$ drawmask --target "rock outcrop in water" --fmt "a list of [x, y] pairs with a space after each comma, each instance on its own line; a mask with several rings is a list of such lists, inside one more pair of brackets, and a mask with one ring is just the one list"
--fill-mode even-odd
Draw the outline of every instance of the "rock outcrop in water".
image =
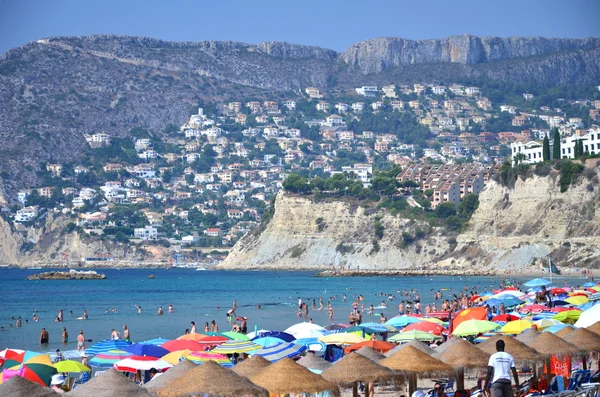
[[106, 279], [106, 275], [97, 273], [96, 271], [77, 271], [72, 269], [67, 272], [44, 272], [39, 274], [28, 276], [26, 280], [93, 280]]

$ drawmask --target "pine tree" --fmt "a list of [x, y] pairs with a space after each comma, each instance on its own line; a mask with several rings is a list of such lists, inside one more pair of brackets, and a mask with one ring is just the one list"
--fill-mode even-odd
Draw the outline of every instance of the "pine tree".
[[553, 149], [553, 159], [554, 159], [558, 160], [562, 158], [561, 153], [561, 138], [559, 130], [556, 128], [554, 128]]
[[543, 161], [549, 161], [550, 159], [550, 153], [549, 140], [547, 135], [545, 135], [543, 141]]

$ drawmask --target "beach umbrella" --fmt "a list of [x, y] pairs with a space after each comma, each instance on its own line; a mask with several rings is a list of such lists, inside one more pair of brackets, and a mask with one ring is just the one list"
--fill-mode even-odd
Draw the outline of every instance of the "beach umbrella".
[[[386, 367], [382, 366], [371, 360], [357, 353], [353, 352], [337, 361], [332, 367], [322, 372], [323, 378], [340, 386], [352, 386], [354, 397], [358, 397], [358, 382], [366, 382], [371, 383], [390, 380], [399, 377], [393, 371]], [[364, 395], [369, 395], [369, 390], [373, 387], [369, 385]]]
[[[205, 345], [204, 345], [197, 341], [189, 340], [173, 340], [164, 343], [161, 347], [171, 352], [181, 350], [186, 350], [197, 351], [204, 350]], [[219, 344], [217, 342], [213, 344]]]
[[557, 320], [549, 319], [541, 319], [534, 322], [534, 323], [538, 330], [545, 330], [553, 326], [560, 326], [564, 325], [564, 324]]
[[341, 324], [331, 324], [324, 327], [325, 330], [330, 331], [340, 331], [350, 327], [348, 324], [343, 324], [339, 323]]
[[256, 385], [246, 378], [237, 374], [233, 371], [223, 367], [213, 362], [209, 361], [186, 372], [180, 377], [174, 379], [156, 392], [158, 396], [171, 397], [198, 395], [210, 397], [217, 396], [227, 397], [244, 396], [252, 396], [269, 397], [268, 391]]
[[94, 377], [88, 381], [78, 386], [67, 394], [70, 397], [87, 397], [91, 396], [98, 397], [151, 397], [150, 393], [145, 389], [137, 385], [129, 379], [121, 375], [114, 369], [109, 369], [104, 373]]
[[410, 324], [419, 322], [420, 320], [418, 318], [411, 316], [404, 315], [400, 315], [392, 318], [385, 322], [385, 325], [387, 325], [398, 328], [404, 327]]
[[254, 340], [258, 337], [274, 337], [286, 342], [292, 342], [296, 340], [297, 339], [293, 335], [286, 332], [274, 331], [265, 331], [267, 332], [262, 332], [257, 335], [258, 336], [250, 339]]
[[170, 351], [160, 346], [149, 344], [139, 344], [135, 343], [125, 348], [125, 351], [129, 352], [137, 356], [144, 356], [161, 357], [169, 353]]
[[249, 352], [257, 350], [263, 347], [251, 341], [228, 341], [218, 346], [211, 350], [214, 353], [226, 354], [241, 353]]
[[230, 340], [232, 339], [225, 334], [226, 333], [218, 332], [208, 332], [204, 334], [205, 336], [210, 337], [217, 336], [221, 337], [225, 337]]
[[178, 379], [186, 373], [192, 369], [196, 368], [198, 364], [195, 364], [187, 360], [185, 360], [178, 363], [172, 368], [158, 376], [153, 377], [149, 382], [144, 383], [141, 387], [147, 389], [151, 393], [156, 393], [160, 389], [164, 388], [167, 384], [174, 380]]
[[461, 323], [472, 320], [487, 320], [487, 311], [485, 307], [476, 307], [474, 308], [468, 308], [458, 312], [452, 321], [452, 328], [455, 330]]
[[541, 332], [550, 332], [554, 334], [565, 328], [569, 328], [573, 327], [571, 325], [562, 323], [557, 320], [549, 320], [545, 319], [547, 320], [538, 320], [541, 321], [556, 321], [559, 323], [554, 325], [553, 325], [542, 330], [544, 331]]
[[252, 354], [261, 356], [267, 360], [271, 362], [275, 362], [280, 360], [284, 358], [289, 358], [294, 357], [298, 355], [306, 349], [306, 347], [301, 345], [286, 342], [282, 342], [282, 343], [275, 345], [264, 347]]
[[404, 342], [412, 340], [427, 341], [431, 342], [437, 340], [441, 340], [442, 338], [441, 336], [426, 332], [422, 331], [412, 330], [410, 331], [402, 332], [391, 337], [392, 338], [387, 339], [392, 342]]
[[473, 319], [462, 322], [455, 328], [452, 334], [458, 336], [466, 336], [475, 335], [491, 331], [497, 330], [501, 326], [499, 324], [492, 322], [484, 320], [477, 320]]
[[600, 304], [595, 304], [595, 305], [581, 313], [580, 317], [574, 325], [580, 328], [588, 328], [596, 323], [600, 322]]
[[590, 352], [596, 352], [600, 351], [600, 336], [591, 331], [584, 328], [579, 328], [574, 330], [562, 338], [566, 341], [585, 351]]
[[413, 340], [399, 345], [393, 349], [383, 354], [386, 357], [388, 357], [410, 346], [414, 347], [422, 352], [433, 356], [437, 349], [433, 349], [424, 343], [417, 340]]
[[24, 350], [16, 349], [7, 349], [0, 351], [0, 367], [9, 368], [14, 366], [23, 362], [24, 358], [25, 352]]
[[266, 336], [268, 337], [259, 337], [251, 340], [255, 343], [260, 345], [264, 347], [275, 345], [280, 343], [284, 343], [285, 341], [276, 337]]
[[135, 373], [139, 370], [149, 370], [153, 368], [157, 369], [159, 371], [163, 371], [169, 368], [173, 367], [173, 365], [163, 360], [156, 357], [144, 356], [132, 356], [116, 362], [113, 366], [113, 368], [119, 371], [124, 372], [131, 372]]
[[502, 303], [506, 306], [504, 307], [511, 307], [523, 304], [525, 303], [524, 301], [513, 296], [507, 295], [506, 295], [499, 298], [501, 303]]
[[586, 327], [584, 327], [588, 330], [600, 335], [600, 322], [596, 322]]
[[193, 352], [190, 350], [177, 350], [179, 351], [174, 351], [167, 354], [161, 357], [162, 359], [163, 360], [173, 365], [174, 365], [178, 364], [181, 360], [183, 358]]
[[139, 343], [144, 344], [149, 344], [153, 345], [160, 346], [166, 342], [170, 340], [169, 339], [161, 338], [156, 338], [145, 341]]
[[535, 314], [540, 313], [547, 311], [550, 309], [546, 306], [541, 305], [537, 304], [532, 304], [534, 305], [526, 305], [520, 308], [519, 307], [519, 312], [522, 313], [531, 313]]
[[105, 353], [100, 353], [94, 357], [89, 361], [90, 366], [96, 368], [112, 368], [115, 363], [125, 358], [132, 356], [134, 354], [121, 350], [111, 350]]
[[520, 334], [516, 336], [516, 339], [523, 343], [528, 344], [532, 340], [537, 337], [540, 333], [539, 331], [533, 328], [531, 328], [526, 330]]
[[536, 278], [524, 283], [524, 286], [531, 288], [546, 286], [546, 287], [550, 285], [551, 285], [551, 281], [541, 278]]
[[[298, 323], [291, 326], [287, 328], [284, 332], [292, 335], [298, 339], [299, 338], [296, 334], [305, 332], [308, 330], [319, 331], [317, 332], [325, 333], [325, 329], [317, 324], [306, 322]], [[302, 338], [306, 336], [301, 336]]]
[[228, 332], [224, 332], [223, 335], [228, 337], [232, 340], [240, 340], [247, 341], [251, 339], [247, 336], [241, 333], [235, 332], [230, 332], [232, 331]]
[[44, 386], [49, 386], [52, 376], [58, 372], [51, 364], [33, 363], [23, 363], [23, 364], [4, 370], [2, 374], [3, 382], [7, 380], [8, 378], [16, 375], [24, 378]]
[[361, 342], [367, 340], [355, 334], [349, 333], [338, 333], [336, 334], [332, 334], [324, 336], [318, 339], [318, 341], [323, 343], [327, 345], [333, 344], [338, 345], [350, 345]]
[[525, 320], [518, 320], [512, 321], [506, 323], [499, 331], [500, 333], [517, 335], [521, 333], [525, 330], [530, 328], [533, 326], [533, 322]]
[[58, 372], [65, 373], [71, 373], [90, 372], [91, 369], [80, 362], [72, 360], [65, 360], [57, 362], [54, 366]]
[[0, 385], [0, 396], [11, 397], [57, 397], [57, 394], [53, 390], [19, 376], [13, 376], [1, 384]]
[[464, 368], [485, 368], [488, 366], [490, 355], [472, 344], [465, 341], [460, 338], [452, 338], [457, 340], [453, 345], [444, 352], [437, 356], [438, 359], [454, 368], [456, 375], [457, 390], [461, 390], [464, 389]]
[[581, 286], [586, 287], [593, 287], [597, 286], [597, 283], [595, 283], [590, 281], [585, 283]]
[[232, 367], [232, 370], [239, 375], [248, 378], [262, 370], [265, 367], [272, 363], [261, 356], [257, 355], [254, 355], [238, 363]]
[[185, 334], [178, 337], [177, 340], [187, 340], [198, 341], [208, 336], [209, 335], [203, 334], [195, 333], [193, 334]]
[[375, 339], [366, 341], [355, 343], [344, 348], [344, 352], [347, 354], [360, 349], [363, 347], [367, 346], [381, 353], [384, 353], [392, 349], [397, 346], [395, 344]]
[[85, 350], [85, 355], [96, 355], [100, 353], [104, 353], [113, 350], [124, 350], [132, 343], [121, 340], [104, 340], [94, 344], [89, 348]]
[[453, 372], [452, 367], [428, 354], [421, 351], [413, 346], [407, 346], [379, 362], [379, 364], [387, 367], [391, 369], [407, 376], [409, 385], [409, 395], [413, 394], [417, 387], [417, 377], [426, 377], [432, 374], [449, 374]]
[[441, 335], [441, 333], [446, 330], [441, 324], [430, 322], [424, 321], [419, 322], [411, 324], [405, 327], [401, 332], [413, 331], [411, 330], [426, 332], [437, 335]]
[[364, 346], [357, 350], [356, 349], [356, 353], [357, 353], [364, 356], [369, 359], [375, 362], [378, 362], [387, 356], [373, 349], [372, 347], [368, 346]]
[[578, 295], [574, 296], [570, 296], [564, 300], [570, 304], [577, 306], [582, 305], [589, 302], [589, 298], [587, 296]]
[[359, 336], [366, 337], [367, 335], [371, 335], [377, 333], [377, 331], [373, 329], [367, 328], [369, 327], [352, 326], [341, 331], [339, 332], [352, 333], [353, 333]]
[[492, 321], [497, 322], [505, 322], [518, 320], [521, 318], [520, 317], [510, 314], [500, 314], [502, 315], [497, 315], [492, 318]]
[[491, 355], [496, 353], [496, 342], [502, 339], [505, 343], [505, 352], [511, 354], [515, 360], [526, 361], [539, 361], [542, 357], [538, 352], [527, 345], [510, 336], [504, 336], [498, 335], [489, 339], [484, 343], [477, 345], [478, 348]]
[[569, 334], [574, 331], [574, 327], [569, 325], [566, 326], [559, 330], [554, 333], [555, 335], [561, 338], [563, 338]]
[[272, 394], [283, 394], [317, 393], [329, 391], [336, 395], [340, 393], [337, 386], [288, 358], [286, 358], [264, 368], [256, 374], [249, 378], [252, 382], [266, 389]]
[[203, 345], [218, 345], [232, 340], [228, 337], [224, 336], [205, 336], [204, 338], [198, 341], [192, 341]]
[[501, 291], [495, 294], [494, 297], [499, 297], [508, 295], [511, 296], [518, 298], [520, 298], [526, 295], [526, 294], [520, 291], [516, 290], [503, 290], [505, 291]]
[[319, 357], [314, 354], [309, 353], [299, 359], [297, 363], [308, 369], [312, 372], [317, 374], [321, 374], [325, 370], [331, 367], [332, 364], [325, 360]]
[[398, 332], [395, 328], [391, 326], [373, 322], [369, 322], [365, 323], [362, 323], [357, 326], [363, 328], [368, 328], [378, 333], [394, 332]]
[[200, 352], [193, 352], [185, 356], [186, 359], [191, 361], [197, 364], [203, 364], [209, 361], [213, 361], [222, 366], [227, 367], [232, 367], [233, 363], [226, 355], [212, 352], [198, 351]]
[[566, 310], [568, 311], [563, 311], [553, 316], [552, 319], [554, 319], [560, 321], [564, 323], [573, 324], [578, 320], [582, 312], [578, 310]]
[[473, 339], [473, 343], [478, 344], [480, 344], [495, 336], [499, 334], [499, 332], [494, 332], [496, 331], [492, 332], [484, 333], [480, 335]]
[[582, 349], [565, 341], [561, 338], [549, 332], [544, 332], [532, 339], [528, 344], [532, 348], [542, 355], [547, 356], [555, 354], [575, 354], [580, 353]]

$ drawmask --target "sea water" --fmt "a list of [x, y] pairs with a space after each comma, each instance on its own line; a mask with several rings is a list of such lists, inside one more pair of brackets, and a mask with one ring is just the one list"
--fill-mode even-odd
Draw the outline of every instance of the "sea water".
[[[104, 280], [58, 280], [30, 281], [25, 278], [40, 271], [22, 269], [0, 268], [0, 326], [5, 328], [0, 333], [0, 350], [8, 347], [38, 351], [75, 350], [78, 331], [83, 330], [86, 339], [97, 341], [108, 339], [113, 328], [121, 332], [124, 324], [131, 330], [132, 340], [137, 342], [159, 337], [173, 339], [183, 334], [193, 320], [196, 324], [198, 334], [203, 332], [205, 322], [216, 321], [221, 332], [232, 330], [226, 314], [235, 299], [238, 307], [236, 315], [248, 317], [248, 329], [282, 329], [304, 320], [296, 316], [298, 297], [309, 303], [309, 316], [317, 324], [328, 325], [327, 300], [337, 296], [332, 302], [335, 313], [334, 322], [346, 323], [355, 297], [364, 295], [366, 312], [369, 305], [377, 306], [385, 300], [389, 308], [375, 311], [391, 319], [396, 313], [402, 290], [418, 289], [423, 306], [433, 302], [433, 292], [440, 290], [446, 298], [459, 293], [466, 287], [475, 288], [481, 292], [498, 288], [500, 278], [484, 277], [417, 276], [357, 277], [316, 277], [314, 272], [250, 271], [198, 271], [194, 269], [100, 269], [108, 278]], [[557, 279], [557, 285], [585, 283], [585, 279], [578, 277]], [[39, 336], [42, 326], [48, 330], [50, 337], [49, 345], [39, 346]], [[325, 310], [312, 311], [312, 298], [319, 308], [319, 297], [323, 298]], [[61, 343], [62, 327], [66, 327], [69, 334], [69, 342], [65, 345]], [[371, 317], [365, 312], [362, 322], [379, 321], [379, 317]], [[63, 309], [64, 321], [59, 323], [55, 321], [59, 309]], [[85, 310], [89, 313], [89, 320], [76, 320]], [[14, 322], [21, 315], [24, 325], [17, 329]], [[383, 294], [393, 294], [396, 298], [390, 303]], [[164, 315], [157, 316], [158, 307], [163, 307]], [[37, 323], [31, 319], [35, 312], [40, 319]], [[167, 313], [170, 303], [174, 308], [174, 313]], [[142, 314], [137, 313], [136, 305], [141, 306]], [[348, 300], [341, 301], [345, 293]], [[523, 282], [530, 278], [518, 278]]]

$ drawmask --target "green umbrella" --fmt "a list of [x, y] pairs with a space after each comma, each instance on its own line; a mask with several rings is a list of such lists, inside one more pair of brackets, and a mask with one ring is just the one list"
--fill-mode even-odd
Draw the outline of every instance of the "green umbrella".
[[223, 336], [231, 338], [233, 340], [235, 340], [246, 341], [251, 339], [247, 336], [241, 333], [229, 331], [227, 332], [223, 332], [222, 335]]
[[560, 321], [564, 323], [570, 324], [574, 324], [579, 318], [580, 317], [582, 312], [578, 310], [566, 310], [568, 311], [564, 311], [560, 312], [552, 317], [552, 319]]
[[442, 337], [437, 335], [422, 331], [416, 330], [409, 330], [411, 331], [402, 332], [388, 339], [391, 342], [406, 342], [411, 340], [428, 341], [442, 340]]
[[496, 330], [501, 326], [496, 323], [484, 320], [476, 320], [467, 320], [460, 323], [452, 333], [452, 335], [461, 336], [467, 336], [476, 335]]
[[73, 373], [88, 372], [92, 370], [83, 364], [77, 361], [71, 360], [66, 360], [58, 362], [54, 365], [58, 372], [67, 373]]

